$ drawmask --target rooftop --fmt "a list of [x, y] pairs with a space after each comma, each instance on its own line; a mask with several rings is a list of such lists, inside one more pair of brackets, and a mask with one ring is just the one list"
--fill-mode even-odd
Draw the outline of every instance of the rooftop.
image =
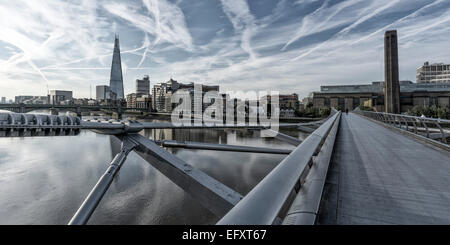
[[[384, 85], [384, 81], [376, 81], [371, 84], [349, 85], [342, 85], [320, 86], [320, 93], [383, 93]], [[400, 91], [403, 92], [426, 91], [429, 92], [437, 92], [450, 91], [450, 83], [414, 83], [410, 81], [400, 81]]]

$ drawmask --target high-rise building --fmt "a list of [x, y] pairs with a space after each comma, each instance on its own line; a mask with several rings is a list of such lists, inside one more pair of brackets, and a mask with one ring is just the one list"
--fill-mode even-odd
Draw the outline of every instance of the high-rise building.
[[430, 66], [429, 62], [425, 62], [423, 66], [417, 68], [417, 83], [450, 83], [450, 65], [448, 64], [439, 63], [431, 64]]
[[127, 107], [130, 108], [136, 108], [136, 101], [138, 97], [139, 97], [137, 93], [130, 93], [132, 94], [128, 94], [126, 99], [127, 103]]
[[110, 88], [111, 92], [113, 92], [111, 100], [112, 99], [125, 99], [124, 94], [123, 79], [121, 65], [120, 47], [119, 42], [118, 36], [116, 34], [115, 39], [115, 40], [113, 56], [111, 69], [110, 84]]
[[15, 96], [15, 103], [19, 104], [23, 103], [24, 104], [48, 104], [48, 97], [46, 96], [26, 96], [20, 95], [22, 96]]
[[142, 79], [137, 79], [136, 82], [136, 93], [139, 94], [147, 95], [150, 94], [150, 80], [148, 75], [147, 75], [141, 80]]
[[4, 104], [6, 103], [6, 97], [1, 97], [1, 103]]
[[23, 101], [23, 103], [28, 104], [48, 104], [48, 97], [46, 96], [33, 96], [33, 98], [28, 100]]
[[50, 90], [50, 104], [58, 104], [67, 103], [67, 101], [71, 101], [73, 98], [73, 93], [72, 91], [54, 90]]
[[385, 111], [389, 113], [400, 114], [400, 91], [399, 78], [398, 57], [397, 30], [390, 30], [385, 33]]
[[168, 82], [156, 84], [153, 88], [152, 97], [152, 101], [153, 109], [155, 109], [159, 112], [171, 112], [174, 107], [177, 103], [171, 103], [172, 95], [175, 94], [178, 90], [182, 90], [190, 94], [191, 100], [192, 108], [202, 108], [202, 111], [209, 105], [203, 104], [203, 97], [206, 92], [213, 91], [219, 92], [219, 86], [213, 86], [201, 85], [201, 90], [202, 98], [194, 98], [194, 89], [195, 91], [194, 83], [186, 84], [179, 83], [171, 78]]
[[[300, 109], [300, 102], [298, 96], [298, 94], [294, 93], [292, 94], [281, 94], [277, 95], [279, 104], [278, 105], [280, 112], [280, 117], [293, 117], [296, 110]], [[267, 111], [268, 113], [269, 109], [268, 104], [272, 104], [271, 100], [274, 99], [271, 95], [264, 95], [259, 101], [260, 105], [265, 105], [265, 107], [263, 111]], [[277, 110], [276, 108], [273, 109]]]
[[20, 96], [15, 96], [15, 103], [19, 104], [25, 102], [23, 101], [29, 100], [34, 98], [34, 96], [18, 95]]
[[152, 111], [152, 107], [151, 98], [149, 94], [145, 95], [143, 95], [140, 97], [136, 99], [136, 107], [134, 108], [143, 109], [144, 109], [148, 111]]
[[157, 110], [159, 112], [171, 112], [170, 102], [169, 101], [171, 100], [171, 96], [175, 90], [176, 91], [179, 88], [180, 84], [176, 81], [171, 78], [168, 82], [164, 83], [155, 84], [153, 88], [152, 96], [152, 100], [153, 108]]
[[96, 100], [103, 100], [110, 99], [110, 90], [109, 86], [105, 85], [99, 85], [101, 86], [96, 86]]
[[278, 95], [279, 99], [279, 107], [282, 109], [287, 109], [298, 110], [299, 108], [299, 101], [298, 94], [294, 93], [292, 94], [282, 94]]

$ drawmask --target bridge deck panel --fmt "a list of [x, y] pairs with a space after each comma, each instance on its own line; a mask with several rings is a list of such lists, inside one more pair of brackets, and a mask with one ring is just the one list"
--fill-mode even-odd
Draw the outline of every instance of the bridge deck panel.
[[354, 114], [342, 115], [340, 130], [337, 137], [332, 161], [326, 186], [327, 192], [324, 197], [318, 223], [323, 224], [450, 224], [450, 170], [450, 153], [435, 149], [395, 132]]

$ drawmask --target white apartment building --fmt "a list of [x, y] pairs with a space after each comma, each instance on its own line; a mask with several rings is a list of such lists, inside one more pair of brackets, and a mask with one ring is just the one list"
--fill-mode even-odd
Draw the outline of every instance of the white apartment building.
[[423, 66], [417, 68], [417, 83], [450, 83], [450, 65], [448, 64], [439, 63], [431, 64], [430, 66], [429, 62], [425, 62]]

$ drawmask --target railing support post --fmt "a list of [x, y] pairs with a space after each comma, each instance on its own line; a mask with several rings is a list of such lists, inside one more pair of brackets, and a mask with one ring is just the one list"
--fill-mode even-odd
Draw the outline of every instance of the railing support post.
[[430, 136], [429, 130], [427, 125], [425, 121], [425, 120], [418, 119], [422, 122], [422, 123], [426, 129], [426, 132], [427, 136], [425, 137], [429, 138]]
[[401, 118], [405, 123], [407, 132], [408, 130], [409, 132], [409, 125], [408, 120], [404, 119], [406, 118], [401, 117]]
[[414, 119], [412, 120], [414, 128], [414, 133], [417, 134], [418, 132], [416, 121], [418, 119]]
[[395, 127], [395, 120], [394, 116], [390, 115], [388, 115], [390, 119], [390, 124]]
[[[447, 139], [448, 133], [447, 127], [442, 127], [442, 122], [446, 125], [450, 124], [450, 120], [421, 117], [405, 115], [396, 114], [380, 112], [374, 112], [358, 111], [357, 113], [361, 115], [372, 119], [374, 118], [383, 122], [384, 123], [394, 127], [397, 127], [404, 130], [406, 129], [407, 132], [410, 132], [409, 122], [414, 128], [410, 130], [415, 134], [423, 135], [421, 125], [424, 127], [425, 133], [425, 137], [433, 140], [440, 139], [441, 143], [447, 144]], [[436, 138], [434, 134], [432, 134], [436, 128], [439, 129], [441, 136]], [[429, 127], [428, 123], [437, 126], [435, 127], [433, 126]], [[402, 123], [406, 124], [404, 129]]]
[[447, 143], [446, 137], [445, 133], [439, 123], [435, 121], [436, 126], [438, 127], [442, 135], [442, 141], [443, 143]]

